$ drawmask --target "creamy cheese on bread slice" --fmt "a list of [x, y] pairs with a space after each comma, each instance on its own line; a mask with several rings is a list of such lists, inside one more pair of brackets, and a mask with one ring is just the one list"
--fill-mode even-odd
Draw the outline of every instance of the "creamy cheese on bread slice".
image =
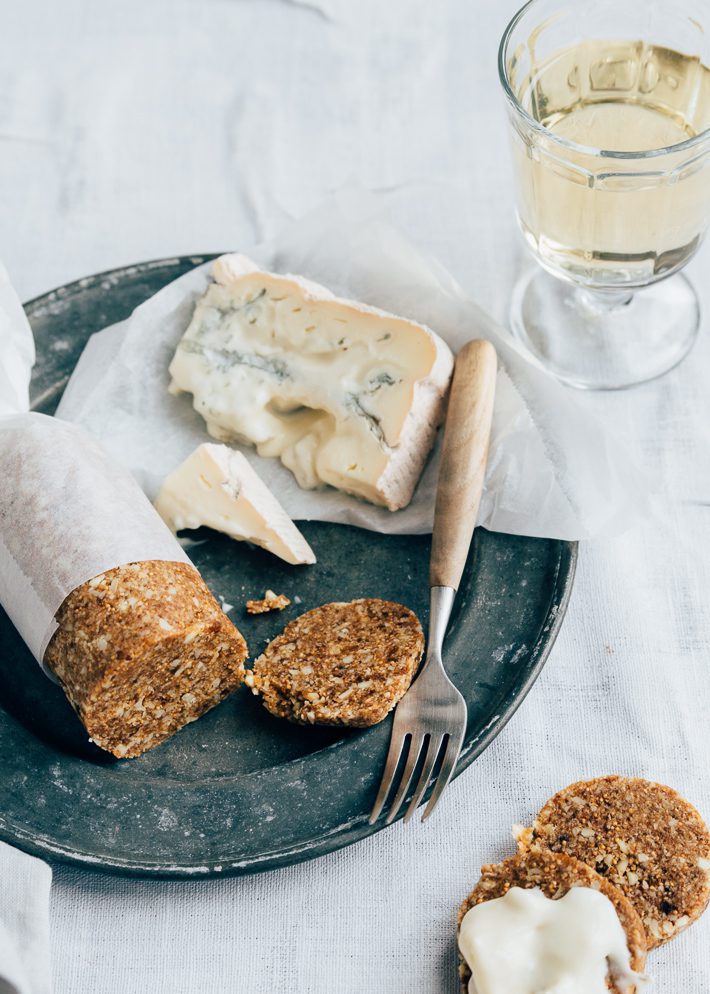
[[[499, 897], [483, 901], [469, 909], [459, 927], [459, 948], [471, 972], [469, 990], [487, 994], [607, 994], [610, 989], [620, 994], [645, 990], [647, 978], [633, 970], [627, 936], [611, 900], [593, 887], [574, 886], [559, 898], [551, 899], [538, 888], [525, 889], [515, 886]], [[607, 982], [609, 977], [613, 983], [613, 989]]]
[[206, 443], [201, 445], [165, 479], [154, 505], [171, 529], [176, 532], [186, 528], [210, 527], [236, 539], [250, 542], [263, 548], [291, 564], [310, 564], [317, 561], [313, 551], [272, 493], [255, 472], [244, 455], [223, 445]]
[[336, 298], [327, 289], [297, 276], [266, 273], [243, 255], [228, 255], [216, 260], [213, 269], [215, 281], [197, 303], [192, 320], [170, 364], [171, 392], [189, 391], [212, 436], [222, 441], [238, 440], [255, 446], [260, 455], [278, 457], [294, 474], [300, 486], [308, 490], [326, 484], [394, 510], [408, 505], [443, 415], [443, 405], [453, 366], [452, 352], [439, 336], [421, 324], [348, 300]]

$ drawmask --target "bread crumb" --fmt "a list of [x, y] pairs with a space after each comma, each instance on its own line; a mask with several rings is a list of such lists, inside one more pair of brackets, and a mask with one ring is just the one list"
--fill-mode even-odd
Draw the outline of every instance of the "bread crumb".
[[290, 605], [291, 601], [286, 595], [282, 594], [277, 595], [271, 590], [266, 590], [263, 599], [246, 600], [246, 609], [249, 614], [260, 614], [283, 609]]

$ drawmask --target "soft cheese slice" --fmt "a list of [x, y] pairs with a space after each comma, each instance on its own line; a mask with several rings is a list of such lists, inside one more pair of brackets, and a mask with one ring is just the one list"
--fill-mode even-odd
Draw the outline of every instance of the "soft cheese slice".
[[223, 445], [202, 444], [175, 470], [165, 479], [155, 503], [156, 509], [173, 531], [206, 526], [222, 532], [237, 540], [248, 541], [265, 549], [291, 564], [310, 564], [316, 561], [313, 551], [276, 499], [252, 468], [244, 455]]
[[394, 510], [408, 505], [441, 420], [445, 396], [454, 363], [446, 342], [425, 326], [361, 304], [336, 298], [325, 288], [295, 276], [266, 273], [243, 255], [228, 255], [214, 262], [215, 281], [197, 303], [194, 315], [170, 365], [173, 392], [189, 391], [212, 436], [225, 441], [237, 439], [255, 445], [260, 455], [278, 457], [295, 475], [299, 485], [307, 489], [328, 484]]

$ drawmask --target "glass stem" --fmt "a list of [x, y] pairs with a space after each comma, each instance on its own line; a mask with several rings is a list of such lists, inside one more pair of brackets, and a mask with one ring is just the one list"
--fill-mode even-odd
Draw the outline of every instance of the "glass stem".
[[587, 288], [579, 288], [578, 293], [579, 299], [583, 306], [595, 313], [603, 313], [613, 311], [629, 305], [635, 295], [627, 289], [611, 290], [595, 290]]

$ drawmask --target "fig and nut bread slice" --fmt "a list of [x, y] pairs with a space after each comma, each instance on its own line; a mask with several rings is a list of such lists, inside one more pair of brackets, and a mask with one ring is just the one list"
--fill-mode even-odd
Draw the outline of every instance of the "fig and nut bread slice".
[[307, 612], [289, 623], [281, 634], [270, 643], [245, 676], [245, 681], [272, 714], [297, 723], [361, 727], [371, 726], [382, 720], [406, 692], [418, 667], [424, 647], [424, 637], [420, 623], [412, 611], [400, 604], [376, 599], [362, 599], [346, 603], [330, 603]]
[[575, 857], [588, 865], [621, 890], [637, 911], [646, 929], [649, 948], [661, 945], [697, 919], [705, 909], [710, 898], [710, 832], [696, 809], [671, 788], [639, 778], [607, 776], [602, 778], [574, 783], [558, 793], [545, 804], [531, 827], [518, 833], [518, 843], [523, 851], [546, 850]]
[[[482, 866], [480, 881], [459, 908], [457, 926], [459, 930], [465, 914], [474, 906], [504, 896], [513, 886], [525, 889], [539, 888], [545, 896], [553, 900], [561, 898], [573, 887], [588, 887], [599, 891], [611, 901], [626, 934], [631, 969], [639, 973], [644, 970], [646, 954], [646, 937], [642, 922], [631, 904], [620, 891], [585, 864], [577, 859], [543, 850], [532, 850], [512, 857], [500, 863]], [[465, 961], [460, 957], [460, 975], [462, 994], [467, 994], [471, 973]], [[607, 983], [608, 990], [617, 992], [618, 988], [609, 976]], [[634, 994], [634, 987], [628, 989], [623, 994]]]

